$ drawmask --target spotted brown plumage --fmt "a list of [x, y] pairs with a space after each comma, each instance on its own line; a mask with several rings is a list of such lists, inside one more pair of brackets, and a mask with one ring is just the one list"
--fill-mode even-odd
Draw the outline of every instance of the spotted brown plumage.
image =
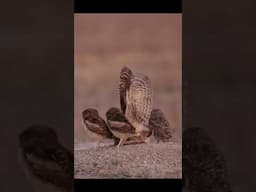
[[120, 82], [119, 86], [120, 92], [120, 103], [122, 112], [125, 114], [127, 104], [126, 99], [127, 90], [129, 89], [131, 84], [131, 80], [133, 77], [132, 71], [128, 68], [127, 67], [123, 67], [121, 70], [120, 77]]
[[117, 108], [111, 107], [106, 113], [107, 122], [109, 127], [109, 128], [114, 136], [119, 139], [120, 139], [119, 142], [118, 147], [122, 146], [126, 141], [127, 139], [136, 135], [136, 130], [129, 122], [121, 111]]
[[153, 130], [153, 134], [157, 142], [161, 141], [163, 142], [167, 142], [172, 138], [172, 134], [171, 130], [170, 125], [163, 113], [160, 109], [153, 109], [151, 113], [150, 119], [149, 120], [149, 124], [150, 126]]
[[87, 109], [82, 112], [83, 122], [83, 123], [90, 133], [91, 134], [97, 139], [97, 143], [99, 144], [102, 140], [102, 139], [107, 138], [111, 139], [113, 135], [112, 134], [109, 129], [106, 123], [99, 115], [97, 110], [95, 109], [90, 108], [88, 109]]
[[223, 155], [220, 151], [216, 146], [214, 142], [204, 129], [197, 127], [191, 127], [193, 128], [188, 128], [183, 131], [183, 142], [182, 161], [183, 167], [184, 187], [183, 185], [184, 190], [191, 192], [231, 192], [231, 188], [229, 182], [227, 168], [225, 159]]
[[151, 112], [152, 108], [152, 91], [150, 81], [148, 77], [142, 74], [137, 74], [139, 73], [134, 74], [129, 68], [123, 67], [120, 74], [120, 98], [121, 108], [127, 119], [128, 119], [129, 123], [133, 125], [138, 133], [142, 133], [150, 130], [148, 125]]
[[[51, 128], [47, 126], [38, 125], [32, 126], [23, 131], [19, 136], [19, 146], [20, 150], [19, 159], [22, 167], [28, 178], [30, 182], [35, 185], [36, 191], [43, 191], [47, 189], [49, 191], [55, 191], [57, 190], [65, 192], [71, 192], [73, 189], [73, 154], [69, 151], [62, 145], [59, 143], [58, 138], [55, 131]], [[40, 187], [36, 187], [39, 182], [41, 185]]]

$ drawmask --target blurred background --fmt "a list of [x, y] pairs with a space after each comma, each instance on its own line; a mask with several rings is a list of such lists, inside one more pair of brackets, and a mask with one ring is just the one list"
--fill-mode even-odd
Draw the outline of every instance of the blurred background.
[[88, 107], [96, 108], [104, 119], [106, 111], [111, 107], [120, 107], [118, 90], [120, 69], [124, 66], [129, 67], [132, 71], [142, 73], [149, 76], [153, 90], [153, 108], [159, 108], [164, 112], [166, 117], [169, 121], [174, 132], [174, 139], [181, 142], [182, 102], [181, 88], [182, 72], [182, 14], [75, 14], [74, 19], [74, 56], [75, 61], [74, 70], [74, 127], [75, 145], [88, 141], [92, 141], [88, 136], [82, 125], [81, 112]]

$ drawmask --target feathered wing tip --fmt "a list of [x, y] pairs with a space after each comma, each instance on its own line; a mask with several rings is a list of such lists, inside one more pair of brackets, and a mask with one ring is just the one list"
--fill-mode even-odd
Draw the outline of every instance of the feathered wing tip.
[[122, 87], [122, 83], [129, 83], [132, 76], [133, 76], [133, 72], [128, 67], [124, 66], [121, 70], [120, 75], [120, 81], [121, 79], [120, 83], [120, 87]]
[[125, 66], [125, 67], [122, 68], [120, 74], [120, 87], [123, 88], [123, 87], [128, 85], [129, 84], [131, 79], [133, 75], [133, 72], [129, 68]]
[[130, 68], [129, 68], [125, 65], [124, 65], [121, 70], [121, 73], [125, 73], [132, 74], [132, 72]]
[[131, 84], [132, 78], [133, 78], [133, 74], [131, 70], [127, 67], [125, 66], [121, 69], [120, 76], [119, 90], [120, 96], [120, 104], [122, 112], [125, 113], [127, 105], [126, 97], [127, 91], [128, 91]]

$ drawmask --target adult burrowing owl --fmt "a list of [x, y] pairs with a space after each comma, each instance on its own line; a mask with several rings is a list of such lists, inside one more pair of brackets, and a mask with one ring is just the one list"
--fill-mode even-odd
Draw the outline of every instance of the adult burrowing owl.
[[121, 108], [123, 112], [128, 120], [135, 128], [137, 133], [138, 133], [142, 136], [147, 137], [150, 131], [149, 126], [149, 119], [151, 114], [152, 106], [152, 91], [150, 81], [148, 77], [144, 75], [140, 74], [134, 74], [128, 67], [123, 67], [120, 74], [120, 98]]
[[88, 109], [87, 109], [82, 112], [83, 122], [84, 127], [89, 131], [90, 136], [95, 138], [97, 141], [97, 145], [99, 145], [101, 141], [105, 138], [113, 139], [113, 136], [105, 122], [99, 115], [98, 111], [95, 109], [90, 108]]

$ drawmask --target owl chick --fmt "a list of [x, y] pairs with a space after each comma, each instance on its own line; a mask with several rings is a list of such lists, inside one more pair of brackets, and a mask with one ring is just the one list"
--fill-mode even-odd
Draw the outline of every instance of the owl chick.
[[153, 130], [153, 134], [158, 144], [160, 141], [167, 142], [172, 138], [172, 135], [170, 125], [166, 118], [165, 117], [163, 113], [160, 109], [153, 109], [151, 113], [150, 120], [149, 118], [149, 122], [150, 128], [151, 126]]
[[118, 146], [118, 148], [124, 144], [128, 138], [132, 137], [137, 135], [136, 130], [128, 121], [122, 112], [117, 108], [111, 107], [106, 113], [107, 123], [112, 133], [115, 137], [120, 139]]
[[95, 109], [90, 108], [85, 110], [82, 113], [84, 127], [88, 130], [91, 136], [94, 137], [97, 141], [97, 145], [99, 145], [101, 141], [105, 138], [113, 139], [112, 138], [113, 136], [104, 120], [100, 117], [98, 111]]

